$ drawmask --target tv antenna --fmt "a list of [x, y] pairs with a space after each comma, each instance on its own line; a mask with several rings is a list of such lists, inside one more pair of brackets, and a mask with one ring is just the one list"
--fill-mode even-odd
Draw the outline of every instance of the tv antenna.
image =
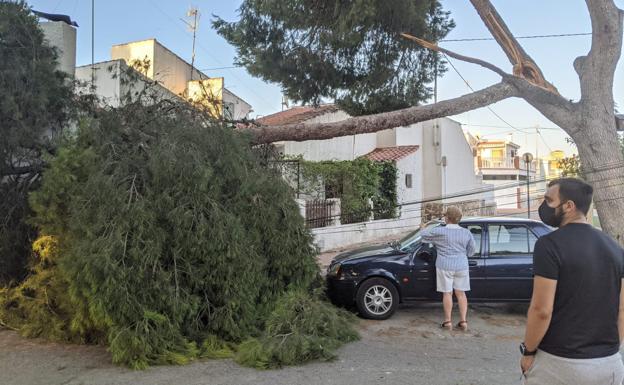
[[201, 15], [198, 8], [191, 6], [186, 16], [190, 20], [180, 19], [185, 23], [189, 29], [189, 31], [193, 32], [193, 41], [192, 50], [191, 67], [190, 80], [193, 80], [194, 69], [195, 53], [196, 34], [198, 27], [198, 22]]

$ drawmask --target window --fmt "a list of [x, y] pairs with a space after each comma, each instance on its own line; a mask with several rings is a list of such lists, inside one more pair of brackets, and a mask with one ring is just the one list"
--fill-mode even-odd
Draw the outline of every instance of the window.
[[537, 237], [531, 233], [527, 227], [522, 225], [508, 224], [503, 224], [501, 225], [490, 225], [488, 228], [489, 232], [490, 252], [489, 250], [490, 255], [529, 254], [533, 252], [534, 247]]
[[481, 252], [482, 234], [483, 231], [481, 226], [477, 225], [469, 225], [465, 227], [472, 233], [475, 243], [475, 253], [472, 258], [476, 258], [481, 256]]
[[412, 188], [412, 174], [406, 174], [405, 177], [405, 184], [407, 188]]

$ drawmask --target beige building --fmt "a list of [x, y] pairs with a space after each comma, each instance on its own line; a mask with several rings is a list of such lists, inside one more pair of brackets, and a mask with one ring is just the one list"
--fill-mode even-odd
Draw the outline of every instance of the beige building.
[[527, 207], [527, 190], [526, 183], [528, 178], [531, 183], [529, 187], [531, 206], [535, 206], [534, 201], [536, 201], [544, 184], [536, 182], [536, 166], [538, 162], [534, 161], [527, 165], [519, 152], [520, 146], [510, 141], [500, 140], [477, 140], [474, 147], [475, 167], [478, 175], [482, 177], [483, 183], [491, 184], [495, 189], [494, 194], [497, 206], [497, 210], [501, 213], [510, 212]]
[[216, 108], [224, 114], [225, 118], [237, 120], [247, 118], [252, 109], [250, 104], [246, 102], [224, 87], [223, 78], [211, 78], [192, 66], [173, 52], [161, 44], [155, 38], [139, 41], [126, 43], [113, 46], [111, 50], [111, 56], [112, 60], [122, 59], [130, 65], [136, 62], [147, 62], [149, 66], [144, 74], [149, 78], [157, 81], [174, 94], [181, 96], [187, 99], [195, 99], [199, 93], [198, 89], [204, 92], [209, 99], [221, 100], [222, 106]]
[[92, 75], [96, 94], [102, 98], [105, 103], [114, 107], [119, 106], [121, 98], [127, 94], [128, 89], [137, 90], [143, 89], [144, 85], [132, 85], [124, 84], [120, 75], [130, 67], [136, 68], [138, 77], [157, 81], [157, 86], [153, 89], [156, 95], [168, 98], [181, 98], [199, 103], [210, 109], [215, 116], [236, 120], [247, 118], [252, 109], [250, 104], [225, 88], [223, 77], [211, 78], [195, 68], [154, 39], [149, 39], [112, 46], [111, 55], [112, 60], [78, 67], [75, 69], [76, 79], [83, 82], [87, 86], [91, 87]]

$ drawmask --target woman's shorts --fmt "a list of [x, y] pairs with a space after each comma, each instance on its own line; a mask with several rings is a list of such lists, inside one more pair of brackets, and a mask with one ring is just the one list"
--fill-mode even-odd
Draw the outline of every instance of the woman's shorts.
[[436, 267], [436, 284], [438, 292], [451, 292], [454, 290], [466, 291], [470, 291], [470, 283], [469, 272], [468, 270], [454, 271], [443, 270]]

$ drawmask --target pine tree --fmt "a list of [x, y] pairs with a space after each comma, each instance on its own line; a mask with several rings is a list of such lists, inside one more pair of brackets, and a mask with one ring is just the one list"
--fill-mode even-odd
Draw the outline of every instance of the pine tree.
[[243, 66], [253, 75], [279, 84], [290, 99], [307, 103], [318, 103], [327, 98], [336, 99], [341, 108], [354, 116], [389, 111], [416, 105], [430, 97], [431, 89], [426, 85], [433, 80], [436, 70], [443, 73], [444, 67], [435, 54], [399, 37], [401, 32], [408, 32], [432, 41], [439, 41], [455, 26], [437, 0], [404, 0], [322, 1], [244, 0], [239, 10], [239, 21], [229, 23], [217, 17], [213, 24], [219, 34], [237, 48], [237, 63]]
[[27, 202], [28, 192], [34, 189], [44, 164], [44, 155], [54, 148], [53, 138], [67, 121], [72, 89], [66, 80], [65, 74], [57, 70], [57, 52], [45, 43], [43, 34], [25, 2], [1, 1], [0, 6], [0, 81], [0, 284], [19, 280], [23, 277], [31, 243], [35, 234], [34, 229], [25, 220], [30, 214]]
[[[114, 362], [140, 368], [162, 363], [185, 363], [197, 357], [223, 357], [249, 338], [263, 335], [267, 320], [285, 293], [296, 291], [307, 293], [321, 284], [311, 236], [305, 227], [289, 188], [276, 172], [262, 166], [246, 138], [217, 122], [207, 119], [187, 105], [166, 101], [147, 103], [139, 97], [118, 109], [99, 110], [96, 116], [82, 120], [76, 133], [67, 139], [45, 172], [41, 188], [31, 196], [31, 204], [36, 214], [35, 221], [42, 235], [52, 240], [55, 246], [53, 262], [43, 266], [44, 258], [37, 262], [28, 280], [15, 290], [0, 291], [0, 319], [26, 334], [70, 341], [102, 342], [108, 345]], [[332, 342], [326, 351], [320, 351], [312, 346], [281, 364], [290, 364], [316, 358], [328, 357], [333, 348], [354, 338], [344, 315], [328, 304], [304, 294], [329, 316], [310, 319], [309, 323], [322, 327], [328, 317], [345, 331], [327, 334], [319, 328], [320, 337]], [[23, 289], [27, 287], [31, 297], [41, 299], [52, 286], [57, 297], [31, 305]], [[54, 333], [41, 327], [47, 319], [55, 324]]]

